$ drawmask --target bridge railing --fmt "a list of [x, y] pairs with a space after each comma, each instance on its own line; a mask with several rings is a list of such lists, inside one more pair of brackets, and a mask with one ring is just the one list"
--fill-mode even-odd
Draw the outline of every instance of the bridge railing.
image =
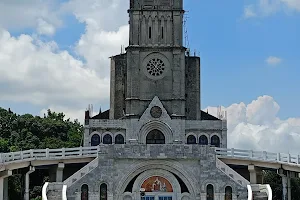
[[16, 152], [5, 153], [1, 153], [0, 156], [0, 163], [3, 163], [16, 161], [30, 159], [41, 160], [46, 159], [50, 159], [67, 158], [79, 156], [96, 156], [99, 150], [99, 147], [79, 147], [75, 148], [71, 148], [51, 149], [34, 149]]
[[243, 150], [239, 149], [233, 149], [215, 148], [216, 155], [220, 157], [229, 157], [242, 159], [246, 159], [259, 160], [271, 162], [279, 162], [293, 164], [300, 164], [300, 157], [298, 154], [297, 156], [289, 154], [283, 153], [275, 153], [264, 151]]

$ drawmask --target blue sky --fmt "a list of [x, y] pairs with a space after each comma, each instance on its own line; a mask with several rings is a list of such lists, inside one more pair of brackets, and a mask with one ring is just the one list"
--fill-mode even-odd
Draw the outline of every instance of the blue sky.
[[[207, 1], [191, 0], [185, 2], [185, 8], [188, 18], [187, 24], [190, 47], [192, 52], [196, 49], [197, 55], [201, 55], [202, 91], [202, 108], [209, 106], [223, 105], [227, 107], [233, 103], [240, 102], [250, 103], [255, 98], [262, 95], [270, 95], [277, 101], [281, 108], [279, 114], [281, 118], [298, 117], [300, 109], [297, 109], [300, 98], [299, 90], [300, 80], [298, 76], [300, 73], [300, 41], [299, 37], [300, 33], [300, 14], [294, 11], [287, 13], [283, 11], [279, 11], [269, 16], [260, 16], [247, 19], [243, 18], [244, 8], [254, 1], [223, 1], [213, 0]], [[79, 40], [81, 35], [85, 32], [85, 24], [78, 21], [74, 15], [69, 13], [62, 16], [63, 24], [53, 36], [39, 36], [45, 41], [53, 40], [58, 44], [60, 49], [67, 50], [75, 56], [73, 49], [74, 44]], [[36, 107], [28, 109], [22, 108], [24, 103], [1, 102], [4, 107], [11, 106], [21, 113], [28, 112], [37, 113], [41, 107]], [[24, 29], [11, 31], [12, 36], [18, 36], [21, 34], [35, 34], [35, 28], [26, 28]], [[266, 63], [266, 59], [270, 56], [274, 56], [283, 60], [277, 66], [271, 66]]]
[[[202, 109], [209, 109], [210, 114], [215, 114], [217, 106], [222, 105], [228, 111], [228, 134], [234, 138], [230, 140], [229, 146], [247, 148], [278, 150], [278, 146], [282, 146], [282, 151], [299, 151], [298, 145], [300, 141], [300, 117], [298, 105], [300, 98], [299, 80], [300, 70], [300, 2], [296, 0], [240, 0], [230, 1], [208, 0], [185, 0], [189, 44], [192, 54], [196, 49], [196, 54], [201, 56], [201, 69]], [[29, 0], [17, 4], [11, 1], [0, 2], [0, 106], [21, 114], [26, 113], [41, 115], [49, 108], [55, 111], [67, 113], [67, 117], [83, 119], [85, 110], [88, 104], [93, 104], [96, 112], [101, 105], [103, 111], [109, 108], [109, 56], [120, 53], [120, 46], [128, 44], [128, 2], [124, 0], [66, 0], [62, 1], [58, 0]], [[266, 141], [265, 136], [274, 139]], [[20, 14], [20, 10], [28, 11]]]

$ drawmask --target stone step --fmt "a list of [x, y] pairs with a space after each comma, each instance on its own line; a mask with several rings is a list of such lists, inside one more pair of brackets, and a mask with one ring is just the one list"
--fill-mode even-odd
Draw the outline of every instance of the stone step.
[[253, 192], [253, 200], [268, 200], [268, 197], [266, 193], [258, 192]]

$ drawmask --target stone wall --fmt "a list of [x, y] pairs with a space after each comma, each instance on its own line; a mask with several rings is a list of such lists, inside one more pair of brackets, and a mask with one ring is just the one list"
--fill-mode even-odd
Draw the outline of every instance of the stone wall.
[[[100, 146], [99, 161], [99, 166], [69, 188], [68, 189], [68, 199], [75, 200], [80, 194], [80, 189], [83, 184], [89, 184], [90, 200], [99, 199], [99, 192], [100, 184], [105, 183], [108, 185], [109, 200], [121, 200], [126, 187], [132, 179], [136, 178], [141, 173], [145, 171], [156, 169], [166, 170], [182, 179], [191, 194], [191, 199], [201, 199], [205, 200], [206, 186], [211, 183], [214, 187], [215, 195], [215, 200], [223, 200], [226, 186], [232, 186], [235, 200], [238, 193], [240, 200], [242, 196], [247, 195], [247, 189], [233, 182], [231, 179], [216, 168], [216, 161], [214, 149], [206, 146], [194, 145], [112, 145], [110, 146]], [[136, 188], [132, 188], [132, 191], [127, 191], [127, 196], [131, 192], [136, 191]]]

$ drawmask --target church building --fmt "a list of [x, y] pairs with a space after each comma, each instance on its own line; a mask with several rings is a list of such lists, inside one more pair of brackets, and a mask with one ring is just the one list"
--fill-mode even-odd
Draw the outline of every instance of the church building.
[[227, 122], [224, 114], [215, 117], [201, 110], [200, 63], [200, 57], [189, 55], [188, 50], [183, 45], [183, 27], [184, 15], [183, 0], [130, 0], [129, 17], [130, 32], [129, 37], [129, 45], [124, 53], [111, 57], [110, 109], [92, 117], [88, 109], [85, 114], [84, 139], [84, 147], [94, 146], [100, 150], [97, 158], [85, 167], [86, 174], [68, 185], [67, 195], [69, 200], [227, 200], [246, 199], [248, 189], [241, 183], [236, 181], [221, 170], [216, 161], [215, 147], [227, 148]]

